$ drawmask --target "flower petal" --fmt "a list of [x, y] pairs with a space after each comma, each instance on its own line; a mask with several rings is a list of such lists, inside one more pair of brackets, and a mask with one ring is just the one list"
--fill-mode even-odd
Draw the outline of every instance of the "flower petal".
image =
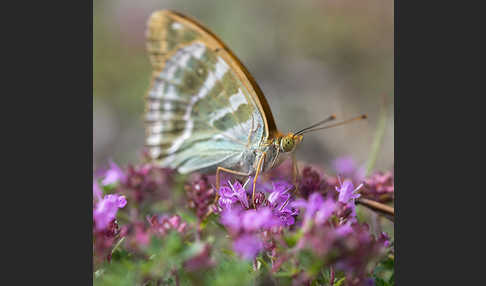
[[253, 235], [243, 235], [234, 241], [233, 246], [234, 250], [241, 256], [245, 259], [250, 260], [254, 259], [259, 252], [263, 249], [263, 244], [260, 239]]

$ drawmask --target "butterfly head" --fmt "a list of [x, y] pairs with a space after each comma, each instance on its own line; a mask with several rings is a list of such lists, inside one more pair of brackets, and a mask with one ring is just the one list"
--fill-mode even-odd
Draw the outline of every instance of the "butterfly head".
[[297, 135], [293, 133], [287, 133], [289, 134], [283, 136], [280, 141], [280, 146], [281, 152], [291, 152], [295, 149], [298, 144], [302, 142], [303, 136], [301, 135]]
[[324, 126], [323, 125], [333, 120], [337, 117], [334, 115], [332, 115], [327, 118], [318, 122], [295, 133], [290, 132], [286, 135], [282, 135], [279, 142], [280, 152], [291, 152], [295, 149], [298, 144], [302, 142], [303, 138], [303, 134], [314, 131], [326, 129], [342, 125], [358, 120], [366, 119], [367, 117], [366, 115], [362, 115], [346, 120], [337, 123]]

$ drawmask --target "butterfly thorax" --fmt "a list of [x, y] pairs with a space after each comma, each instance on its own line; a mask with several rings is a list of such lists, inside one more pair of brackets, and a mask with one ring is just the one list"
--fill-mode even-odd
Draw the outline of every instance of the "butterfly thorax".
[[261, 171], [264, 172], [278, 166], [280, 164], [288, 158], [302, 140], [302, 136], [290, 133], [285, 135], [279, 132], [277, 136], [269, 139], [255, 148], [250, 148], [243, 154], [242, 158], [241, 165], [232, 167], [240, 168], [242, 172], [246, 172], [252, 175], [254, 175], [257, 169], [260, 158], [265, 154], [265, 157], [262, 162]]
[[281, 158], [280, 153], [280, 149], [276, 141], [272, 140], [255, 148], [251, 148], [244, 152], [242, 156], [241, 166], [235, 166], [232, 168], [239, 168], [243, 172], [253, 175], [255, 174], [261, 157], [265, 154], [261, 167], [263, 172], [264, 172], [276, 166], [280, 163], [278, 159]]

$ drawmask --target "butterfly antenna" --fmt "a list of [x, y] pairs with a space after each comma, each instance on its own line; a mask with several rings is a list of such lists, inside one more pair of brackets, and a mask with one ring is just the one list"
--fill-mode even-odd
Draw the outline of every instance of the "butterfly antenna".
[[294, 134], [294, 135], [298, 135], [303, 134], [303, 132], [310, 129], [318, 126], [328, 122], [336, 119], [336, 116], [334, 115], [332, 115], [327, 118], [314, 124], [299, 131]]
[[328, 126], [311, 129], [309, 129], [307, 128], [304, 132], [300, 133], [303, 134], [314, 131], [326, 129], [342, 125], [347, 124], [354, 121], [365, 119], [367, 119], [367, 115], [363, 114], [363, 115], [358, 116], [344, 121], [329, 125]]

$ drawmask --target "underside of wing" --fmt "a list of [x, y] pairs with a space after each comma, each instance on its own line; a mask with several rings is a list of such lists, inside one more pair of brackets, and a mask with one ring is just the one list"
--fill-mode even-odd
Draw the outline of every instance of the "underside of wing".
[[230, 167], [236, 164], [245, 150], [265, 140], [274, 129], [273, 117], [264, 109], [269, 107], [266, 101], [262, 102], [256, 94], [255, 88], [261, 93], [253, 80], [246, 75], [246, 69], [241, 69], [239, 62], [215, 36], [194, 21], [174, 12], [168, 11], [154, 12], [148, 22], [147, 37], [147, 46], [153, 68], [152, 81], [146, 100], [146, 144], [152, 158], [161, 165], [178, 169], [182, 174], [198, 170], [213, 170], [218, 166]]

